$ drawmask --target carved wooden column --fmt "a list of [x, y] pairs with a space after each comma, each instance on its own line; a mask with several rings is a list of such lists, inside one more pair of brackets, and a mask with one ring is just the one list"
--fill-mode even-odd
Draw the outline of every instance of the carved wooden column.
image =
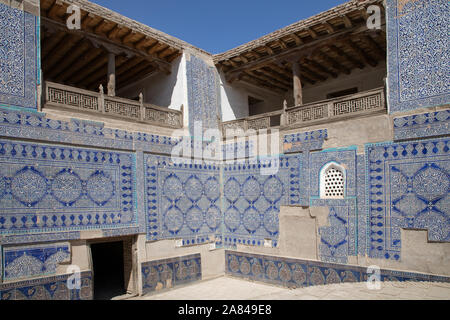
[[295, 106], [298, 106], [303, 105], [302, 86], [300, 75], [300, 63], [297, 61], [292, 63], [293, 77], [293, 90], [294, 96]]
[[108, 56], [108, 82], [107, 86], [108, 92], [107, 91], [108, 96], [115, 96], [116, 79], [115, 62], [115, 54], [113, 53], [109, 53]]

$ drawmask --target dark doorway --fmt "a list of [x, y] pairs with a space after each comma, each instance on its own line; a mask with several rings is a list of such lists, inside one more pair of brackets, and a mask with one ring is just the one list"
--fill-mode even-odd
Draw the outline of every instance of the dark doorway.
[[123, 241], [115, 242], [91, 244], [91, 249], [94, 273], [94, 300], [109, 300], [115, 297], [126, 294], [126, 290], [124, 284], [124, 260]]

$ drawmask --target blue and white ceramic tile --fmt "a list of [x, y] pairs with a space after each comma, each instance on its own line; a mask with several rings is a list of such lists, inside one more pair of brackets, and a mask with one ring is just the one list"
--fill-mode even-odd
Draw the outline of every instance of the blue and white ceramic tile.
[[71, 256], [69, 243], [57, 243], [49, 245], [15, 246], [13, 247], [4, 247], [3, 253], [4, 259], [4, 280], [8, 281], [27, 278], [31, 278], [46, 275], [51, 275], [56, 273], [57, 266], [61, 263], [70, 261]]
[[47, 145], [43, 144], [19, 142], [2, 139], [0, 145], [0, 234], [64, 231], [122, 227], [136, 224], [134, 180], [136, 172], [134, 154], [122, 152], [109, 152], [101, 150]]
[[413, 115], [402, 117], [394, 118], [394, 138], [396, 141], [401, 140], [415, 139], [448, 135], [450, 131], [449, 125], [450, 123], [450, 110], [444, 110], [435, 112]]
[[193, 130], [195, 122], [201, 122], [203, 130], [212, 129], [217, 129], [219, 126], [221, 112], [219, 82], [217, 71], [214, 67], [210, 66], [201, 59], [193, 55], [191, 55], [186, 64], [188, 100], [189, 112], [189, 124], [191, 135], [195, 135]]
[[411, 110], [419, 108], [448, 104], [450, 100], [450, 52], [450, 46], [448, 32], [448, 22], [450, 18], [450, 3], [446, 0], [433, 0], [411, 1], [387, 0], [387, 32], [388, 66], [388, 90], [389, 112], [392, 113]]
[[37, 66], [38, 62], [37, 55], [38, 42], [37, 23], [37, 18], [31, 14], [21, 10], [13, 8], [0, 2], [0, 102], [0, 106], [10, 106], [35, 109], [37, 108]]
[[279, 214], [281, 205], [290, 205], [298, 203], [300, 195], [300, 185], [301, 155], [282, 155], [279, 160], [279, 168], [277, 173], [268, 175], [261, 174], [261, 169], [267, 165], [262, 159], [253, 164], [248, 161], [241, 164], [225, 165], [223, 173], [223, 219], [224, 223], [223, 234], [225, 243], [235, 244], [264, 245], [264, 239], [272, 239], [275, 246], [279, 235]]
[[[363, 267], [315, 261], [246, 253], [225, 250], [225, 259], [226, 265], [225, 270], [226, 274], [231, 276], [293, 288], [340, 283], [368, 281], [367, 268]], [[427, 274], [389, 270], [381, 269], [381, 281], [423, 281], [450, 282], [450, 277], [438, 276], [434, 276]]]
[[202, 279], [201, 265], [201, 258], [200, 254], [195, 254], [191, 255], [146, 262], [141, 264], [142, 280], [142, 288], [144, 294], [158, 290], [170, 288], [184, 284], [191, 283]]
[[369, 208], [368, 221], [370, 225], [368, 251], [370, 257], [400, 260], [401, 244], [400, 228], [406, 228], [428, 230], [429, 241], [450, 242], [450, 193], [450, 180], [449, 139], [438, 139], [413, 142], [372, 144], [366, 146], [367, 162], [367, 196]]
[[9, 283], [0, 284], [0, 300], [93, 300], [92, 272], [81, 272], [81, 285], [80, 289], [68, 289], [67, 282], [71, 275], [55, 276]]
[[170, 157], [150, 155], [145, 154], [146, 174], [147, 232], [147, 240], [155, 240], [177, 238], [185, 239], [185, 244], [203, 243], [210, 240], [210, 237], [221, 231], [222, 218], [220, 200], [221, 193], [220, 186], [220, 165], [194, 164], [188, 159], [179, 159], [182, 163], [173, 163]]

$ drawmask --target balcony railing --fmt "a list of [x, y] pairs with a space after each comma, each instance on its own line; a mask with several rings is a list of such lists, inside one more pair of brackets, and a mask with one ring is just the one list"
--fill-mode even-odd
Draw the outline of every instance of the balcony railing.
[[290, 108], [283, 110], [272, 112], [226, 122], [222, 123], [223, 134], [227, 135], [227, 129], [241, 129], [245, 131], [249, 129], [259, 130], [260, 129], [267, 129], [276, 127], [287, 128], [293, 128], [307, 126], [327, 122], [338, 121], [347, 118], [364, 116], [376, 113], [381, 113], [386, 111], [384, 88], [378, 88], [369, 91], [337, 98], [320, 101]]
[[44, 108], [49, 107], [68, 109], [85, 112], [91, 112], [101, 114], [106, 116], [124, 120], [130, 120], [153, 125], [174, 128], [183, 128], [183, 111], [177, 111], [133, 100], [105, 95], [101, 92], [98, 93], [77, 88], [45, 81], [46, 91]]

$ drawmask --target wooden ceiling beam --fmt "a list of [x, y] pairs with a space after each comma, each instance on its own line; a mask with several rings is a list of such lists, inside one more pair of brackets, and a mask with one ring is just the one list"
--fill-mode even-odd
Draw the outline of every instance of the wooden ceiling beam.
[[41, 59], [45, 59], [47, 57], [48, 53], [52, 51], [65, 36], [66, 35], [63, 31], [59, 31], [55, 33], [52, 33], [52, 35], [53, 36], [49, 37], [49, 40], [43, 43], [41, 53]]
[[71, 34], [67, 34], [46, 56], [42, 61], [42, 64], [44, 73], [50, 70], [70, 51], [76, 44], [80, 42], [81, 38]]
[[58, 18], [58, 14], [62, 7], [64, 3], [60, 0], [56, 0], [49, 10], [48, 9], [47, 16], [53, 19]]
[[140, 80], [148, 75], [149, 75], [155, 71], [155, 69], [150, 66], [150, 67], [147, 68], [141, 71], [134, 75], [135, 78], [138, 78], [138, 80], [136, 80], [133, 78], [131, 78], [122, 83], [120, 82], [119, 81], [118, 88], [124, 88]]
[[59, 23], [43, 17], [42, 19], [45, 23], [53, 26], [63, 31], [70, 33], [79, 34], [100, 46], [113, 48], [117, 51], [128, 54], [129, 56], [136, 55], [140, 55], [145, 59], [158, 65], [158, 68], [167, 74], [170, 74], [171, 70], [171, 64], [165, 60], [161, 59], [157, 55], [143, 52], [114, 41], [109, 40], [95, 34], [80, 30], [73, 31], [66, 28], [65, 24]]
[[307, 64], [310, 68], [315, 69], [316, 72], [324, 74], [328, 74], [332, 76], [333, 78], [337, 78], [337, 73], [336, 73], [329, 69], [323, 66], [312, 59], [304, 58], [302, 62]]
[[357, 59], [353, 58], [353, 57], [334, 45], [329, 45], [328, 48], [332, 51], [339, 56], [344, 58], [352, 63], [354, 66], [360, 68], [358, 69], [363, 69], [365, 66], [365, 64], [361, 61]]
[[[106, 65], [102, 66], [101, 66], [87, 77], [80, 82], [82, 85], [83, 83], [86, 88], [92, 88], [92, 84], [93, 85], [97, 86], [93, 89], [97, 90], [99, 85], [102, 83], [106, 83], [107, 81], [107, 68], [105, 68]], [[122, 66], [124, 62], [128, 60], [126, 57], [122, 56], [117, 56], [116, 59], [116, 67]], [[117, 78], [116, 76], [116, 80], [117, 82]], [[103, 72], [102, 70], [103, 67]]]
[[317, 49], [319, 47], [333, 44], [337, 42], [345, 39], [355, 34], [359, 34], [361, 32], [367, 31], [367, 27], [364, 23], [364, 26], [356, 25], [352, 28], [338, 31], [331, 35], [328, 34], [320, 37], [316, 40], [297, 47], [286, 50], [276, 55], [270, 56], [263, 56], [242, 66], [236, 67], [228, 72], [228, 78], [235, 79], [237, 75], [245, 70], [255, 70], [274, 62], [295, 58], [299, 58], [302, 56], [307, 56], [311, 54], [313, 50]]
[[315, 53], [318, 57], [325, 61], [329, 66], [330, 68], [334, 68], [336, 70], [344, 73], [348, 75], [349, 74], [351, 73], [351, 70], [346, 67], [337, 61], [321, 51], [319, 51]]
[[107, 36], [109, 38], [107, 39], [114, 40], [118, 37], [118, 35], [125, 27], [121, 25], [117, 24], [110, 32], [109, 31]]
[[85, 66], [100, 55], [106, 55], [106, 53], [100, 48], [95, 48], [89, 50], [82, 55], [79, 59], [77, 59], [74, 65], [72, 65], [63, 72], [56, 76], [56, 81], [58, 82], [62, 81], [63, 82], [68, 82], [68, 79], [73, 75], [74, 75]]
[[361, 37], [360, 36], [360, 40], [367, 44], [377, 56], [380, 60], [385, 60], [386, 58], [386, 51], [369, 35], [365, 35]]
[[91, 48], [89, 41], [81, 40], [75, 47], [75, 49], [70, 51], [68, 55], [61, 58], [60, 61], [57, 61], [57, 68], [50, 68], [49, 72], [44, 73], [44, 76], [52, 79], [63, 72], [77, 60], [79, 60], [81, 55]]
[[82, 71], [71, 77], [71, 82], [78, 83], [83, 82], [84, 79], [89, 76], [99, 68], [105, 65], [108, 61], [108, 55], [106, 54], [101, 54], [84, 67]]
[[96, 34], [104, 34], [105, 32], [103, 31], [104, 27], [108, 24], [108, 21], [106, 19], [102, 19], [104, 20], [101, 20], [99, 24], [93, 27], [93, 29]]
[[346, 45], [352, 49], [357, 55], [360, 59], [364, 61], [368, 64], [373, 67], [376, 67], [378, 63], [377, 61], [373, 59], [363, 50], [351, 40], [350, 39], [346, 39], [342, 42]]
[[293, 39], [294, 39], [295, 42], [297, 46], [304, 44], [304, 43], [299, 36], [294, 33], [289, 35], [291, 36], [290, 37]]
[[322, 26], [327, 30], [328, 34], [333, 34], [335, 31], [333, 27], [330, 23], [326, 22], [324, 22], [323, 21]]
[[84, 19], [83, 19], [81, 23], [81, 27], [82, 29], [86, 29], [90, 27], [90, 23], [91, 25], [92, 21], [94, 21], [96, 16], [94, 14], [90, 13], [88, 13]]
[[259, 87], [263, 87], [278, 94], [285, 94], [286, 91], [283, 89], [270, 85], [265, 82], [250, 76], [244, 74], [240, 80], [255, 85]]
[[346, 28], [350, 28], [353, 27], [353, 23], [352, 22], [348, 16], [344, 14], [345, 15], [341, 15], [340, 17], [342, 20]]

